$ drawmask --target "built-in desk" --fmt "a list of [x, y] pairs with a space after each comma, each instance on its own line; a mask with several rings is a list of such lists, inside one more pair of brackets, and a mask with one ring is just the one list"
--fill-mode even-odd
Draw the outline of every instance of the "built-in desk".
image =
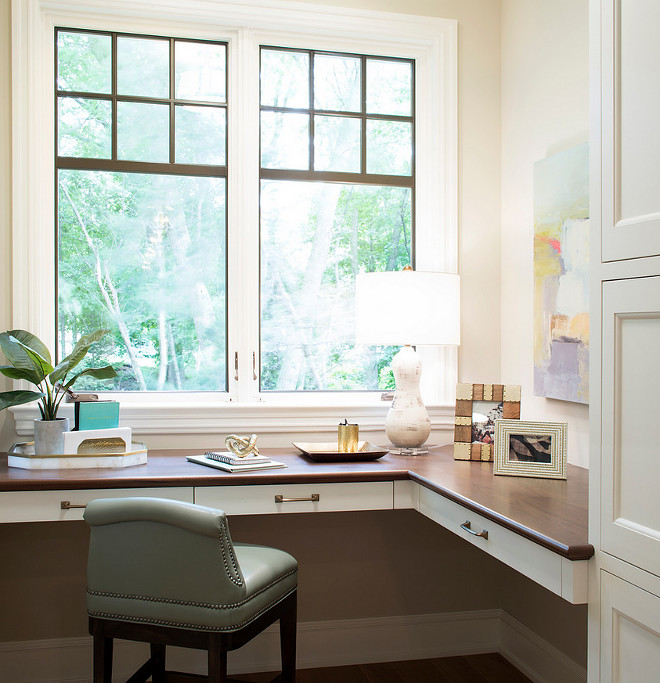
[[285, 462], [288, 468], [233, 474], [187, 462], [185, 457], [191, 450], [150, 451], [147, 464], [121, 469], [94, 469], [35, 471], [7, 468], [6, 455], [0, 463], [0, 522], [56, 521], [80, 520], [85, 504], [94, 498], [138, 495], [166, 497], [222, 508], [229, 514], [270, 514], [411, 508], [416, 510], [570, 602], [587, 602], [587, 565], [595, 550], [587, 541], [588, 470], [569, 465], [567, 481], [497, 476], [492, 475], [492, 463], [453, 461], [453, 446], [431, 448], [428, 456], [404, 457], [389, 454], [376, 461], [347, 463], [314, 463], [292, 450], [264, 449], [275, 459]]

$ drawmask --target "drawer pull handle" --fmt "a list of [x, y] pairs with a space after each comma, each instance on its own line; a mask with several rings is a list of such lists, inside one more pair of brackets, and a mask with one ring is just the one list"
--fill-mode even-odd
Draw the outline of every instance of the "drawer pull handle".
[[302, 497], [286, 498], [282, 495], [278, 494], [274, 496], [275, 503], [303, 502], [318, 502], [320, 499], [320, 494], [315, 493], [307, 497]]
[[464, 523], [460, 525], [462, 529], [475, 536], [481, 537], [488, 540], [488, 531], [484, 529], [480, 532], [477, 532], [471, 529], [471, 523], [469, 520]]
[[64, 510], [75, 509], [79, 508], [80, 509], [84, 509], [86, 508], [86, 504], [73, 504], [69, 501], [67, 500], [63, 500], [65, 501], [61, 501], [61, 509]]

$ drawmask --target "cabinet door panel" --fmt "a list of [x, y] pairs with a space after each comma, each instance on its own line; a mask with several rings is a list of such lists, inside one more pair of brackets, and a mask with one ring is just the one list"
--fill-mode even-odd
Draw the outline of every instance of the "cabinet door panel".
[[602, 67], [603, 115], [602, 121], [603, 193], [603, 261], [612, 261], [660, 254], [660, 194], [656, 191], [660, 183], [660, 156], [649, 151], [660, 149], [660, 127], [656, 124], [660, 116], [660, 83], [647, 77], [649, 65], [660, 63], [660, 42], [657, 38], [657, 27], [660, 23], [660, 4], [655, 0], [608, 0], [603, 3], [603, 32], [605, 36]]
[[655, 679], [660, 669], [660, 597], [648, 592], [605, 571], [601, 571], [601, 641], [600, 645], [601, 667], [601, 683], [647, 683]]
[[660, 480], [660, 459], [658, 453], [657, 425], [660, 417], [660, 283], [660, 277], [603, 282], [603, 390], [602, 453], [603, 457], [601, 547], [605, 551], [655, 573], [660, 573], [660, 510], [657, 484]]

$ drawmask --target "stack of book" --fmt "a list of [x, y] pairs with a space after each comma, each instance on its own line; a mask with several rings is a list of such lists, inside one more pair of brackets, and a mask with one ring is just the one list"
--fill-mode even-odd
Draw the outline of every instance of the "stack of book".
[[207, 451], [204, 455], [188, 456], [186, 460], [230, 472], [236, 472], [287, 467], [284, 463], [272, 460], [267, 456], [260, 454], [256, 455], [252, 454], [244, 457], [240, 457], [229, 451]]

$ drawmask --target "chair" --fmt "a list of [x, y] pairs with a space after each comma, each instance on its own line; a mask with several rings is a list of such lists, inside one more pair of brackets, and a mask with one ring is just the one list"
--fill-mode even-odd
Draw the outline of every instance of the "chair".
[[[111, 683], [113, 638], [151, 643], [151, 657], [127, 682], [140, 683], [152, 676], [153, 682], [207, 680], [211, 683], [226, 683], [227, 652], [239, 648], [276, 620], [280, 620], [282, 672], [274, 681], [295, 683], [297, 561], [286, 552], [262, 546], [232, 543], [224, 511], [171, 500], [135, 497], [93, 500], [86, 507], [84, 518], [91, 529], [87, 576], [87, 608], [94, 649], [94, 683]], [[165, 671], [165, 652], [168, 645], [208, 650], [208, 677]]]

